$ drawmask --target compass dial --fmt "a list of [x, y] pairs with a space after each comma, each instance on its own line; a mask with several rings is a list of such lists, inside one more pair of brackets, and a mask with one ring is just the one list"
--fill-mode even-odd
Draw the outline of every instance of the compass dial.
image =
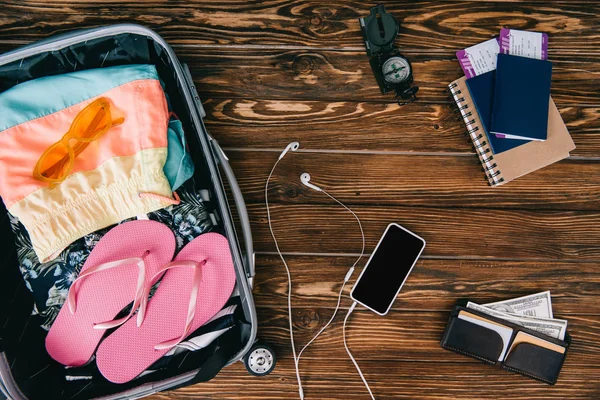
[[409, 63], [406, 59], [402, 57], [395, 56], [386, 60], [383, 65], [382, 70], [384, 75], [384, 79], [388, 82], [396, 84], [405, 81], [409, 78], [411, 72], [411, 68]]

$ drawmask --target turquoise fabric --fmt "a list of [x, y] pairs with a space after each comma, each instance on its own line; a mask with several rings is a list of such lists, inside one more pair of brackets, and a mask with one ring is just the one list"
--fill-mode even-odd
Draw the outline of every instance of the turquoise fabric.
[[173, 191], [177, 189], [186, 181], [194, 175], [194, 165], [186, 147], [185, 136], [181, 122], [175, 119], [169, 120], [168, 137], [168, 155], [163, 170], [170, 184]]
[[78, 71], [70, 73], [45, 77], [21, 83], [4, 92], [0, 93], [0, 132], [31, 120], [46, 116], [105, 93], [109, 90], [132, 81], [146, 79], [158, 79], [158, 74], [154, 65], [128, 65]]

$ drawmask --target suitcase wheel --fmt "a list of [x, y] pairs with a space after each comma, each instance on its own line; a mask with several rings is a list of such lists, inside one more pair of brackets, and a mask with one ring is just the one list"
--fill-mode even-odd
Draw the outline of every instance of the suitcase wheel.
[[253, 346], [244, 358], [244, 364], [249, 373], [256, 376], [263, 376], [272, 372], [276, 364], [276, 357], [274, 351], [268, 346], [259, 342]]

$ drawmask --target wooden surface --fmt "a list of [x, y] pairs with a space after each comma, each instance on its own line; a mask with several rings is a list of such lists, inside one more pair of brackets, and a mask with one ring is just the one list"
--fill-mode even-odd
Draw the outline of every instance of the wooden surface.
[[[0, 52], [52, 35], [84, 27], [121, 22], [135, 22], [150, 26], [170, 42], [183, 62], [188, 62], [207, 112], [206, 123], [211, 134], [225, 147], [246, 198], [258, 254], [255, 290], [260, 337], [274, 346], [279, 360], [277, 369], [266, 378], [248, 376], [241, 362], [226, 368], [212, 382], [154, 395], [153, 399], [274, 399], [298, 397], [287, 327], [285, 273], [268, 232], [263, 190], [266, 176], [282, 149], [291, 141], [298, 140], [303, 150], [286, 156], [274, 174], [270, 189], [274, 227], [294, 276], [292, 297], [297, 345], [302, 346], [329, 320], [342, 279], [360, 249], [360, 235], [352, 217], [324, 196], [301, 185], [298, 176], [310, 171], [313, 180], [356, 211], [364, 225], [369, 253], [388, 222], [398, 222], [425, 238], [428, 246], [387, 317], [382, 317], [357, 309], [350, 320], [348, 335], [350, 346], [378, 398], [468, 398], [555, 399], [600, 397], [600, 159], [600, 3], [596, 1], [404, 1], [386, 2], [387, 8], [400, 19], [402, 27], [396, 43], [413, 62], [416, 83], [421, 87], [419, 102], [401, 108], [379, 92], [363, 49], [357, 18], [368, 14], [371, 4], [360, 1], [175, 1], [143, 0], [27, 1], [3, 1], [0, 10]], [[549, 58], [554, 62], [552, 94], [577, 146], [571, 158], [496, 189], [488, 187], [461, 125], [442, 91], [448, 83], [462, 75], [454, 51], [493, 37], [502, 26], [549, 32]], [[557, 385], [552, 387], [441, 349], [438, 344], [452, 305], [459, 296], [489, 302], [550, 289], [555, 316], [568, 319], [573, 343]], [[307, 399], [365, 399], [368, 395], [344, 350], [340, 331], [344, 312], [306, 353], [300, 366]], [[342, 304], [345, 311], [351, 303], [346, 296]]]

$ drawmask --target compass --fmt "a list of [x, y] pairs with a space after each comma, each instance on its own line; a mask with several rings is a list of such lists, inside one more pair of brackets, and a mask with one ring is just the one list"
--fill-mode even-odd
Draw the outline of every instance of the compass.
[[410, 63], [406, 58], [398, 56], [392, 56], [383, 62], [382, 70], [385, 81], [395, 84], [401, 83], [405, 81], [409, 80], [412, 70]]
[[413, 80], [413, 73], [410, 61], [400, 53], [393, 43], [397, 36], [400, 26], [397, 20], [390, 14], [386, 12], [384, 5], [379, 5], [370, 9], [370, 15], [359, 19], [367, 54], [370, 58], [370, 64], [382, 94], [394, 90], [398, 104], [402, 105], [416, 100], [417, 86], [412, 86]]

